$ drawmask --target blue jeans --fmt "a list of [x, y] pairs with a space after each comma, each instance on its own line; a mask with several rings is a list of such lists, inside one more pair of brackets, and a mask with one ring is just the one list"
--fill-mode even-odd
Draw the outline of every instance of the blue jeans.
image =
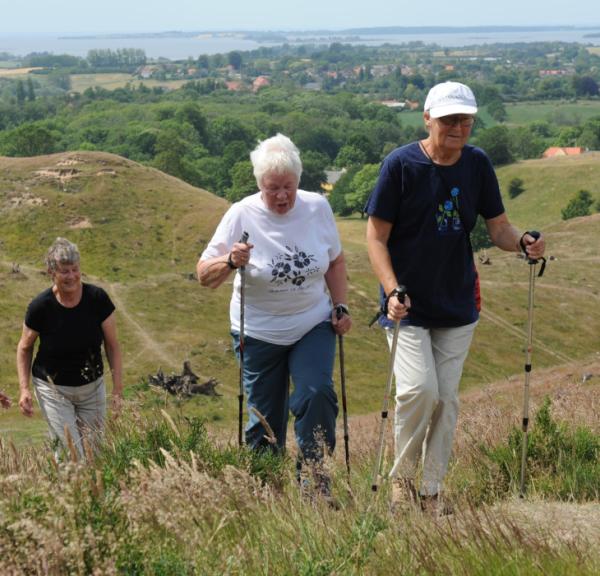
[[[276, 450], [283, 450], [286, 442], [288, 414], [290, 409], [295, 418], [294, 428], [297, 442], [303, 457], [312, 460], [322, 459], [322, 441], [331, 453], [335, 447], [335, 429], [338, 406], [332, 378], [335, 358], [336, 338], [329, 321], [318, 324], [293, 345], [277, 345], [246, 336], [244, 340], [244, 358], [243, 381], [248, 409], [254, 407], [263, 415], [273, 430], [277, 440]], [[245, 432], [246, 443], [254, 449], [271, 446], [264, 438], [265, 430], [257, 417], [249, 411], [249, 419]], [[239, 361], [239, 334], [232, 332], [235, 352]], [[290, 377], [294, 386], [293, 394], [289, 394]]]

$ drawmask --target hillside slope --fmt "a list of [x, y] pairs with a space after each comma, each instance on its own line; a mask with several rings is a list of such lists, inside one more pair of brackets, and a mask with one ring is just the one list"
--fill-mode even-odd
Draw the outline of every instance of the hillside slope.
[[[176, 406], [183, 411], [203, 414], [215, 422], [229, 423], [236, 416], [237, 368], [230, 349], [228, 311], [230, 285], [214, 291], [199, 287], [193, 275], [196, 260], [228, 205], [226, 201], [155, 170], [107, 153], [76, 152], [31, 158], [0, 158], [0, 292], [0, 388], [17, 395], [14, 353], [26, 305], [32, 297], [49, 284], [42, 262], [44, 252], [56, 236], [65, 236], [79, 244], [86, 280], [105, 286], [117, 305], [119, 331], [124, 353], [126, 384], [140, 403], [166, 402], [165, 398], [138, 385], [141, 378], [162, 368], [167, 372], [181, 369], [182, 362], [189, 358], [195, 371], [205, 377], [218, 377], [222, 399], [198, 399]], [[527, 186], [527, 179], [548, 172], [548, 161], [523, 162], [506, 169], [526, 180], [526, 193], [506, 205], [515, 224], [525, 228], [533, 215], [539, 220], [531, 224], [547, 232], [548, 252], [554, 256], [543, 278], [537, 279], [534, 333], [534, 368], [546, 368], [574, 360], [585, 362], [600, 349], [600, 266], [600, 215], [563, 222], [551, 210], [560, 189], [583, 168], [579, 158], [566, 162], [553, 176], [556, 188]], [[521, 258], [492, 249], [487, 252], [492, 265], [480, 265], [484, 310], [462, 381], [465, 388], [479, 387], [521, 373], [524, 360], [528, 267]], [[377, 285], [369, 265], [366, 251], [364, 219], [349, 218], [338, 221], [347, 259], [350, 287], [349, 301], [355, 325], [345, 344], [350, 413], [366, 414], [380, 408], [388, 357], [387, 348], [381, 330], [366, 327], [377, 307]], [[19, 431], [44, 430], [38, 419], [28, 424], [12, 410], [2, 415], [2, 428]], [[586, 171], [600, 170], [600, 155], [589, 155]]]
[[196, 260], [228, 205], [226, 201], [158, 171], [114, 155], [104, 153], [75, 152], [28, 158], [0, 158], [0, 291], [0, 387], [16, 395], [14, 354], [26, 306], [30, 299], [49, 284], [43, 265], [44, 252], [57, 236], [64, 236], [77, 243], [81, 252], [84, 281], [99, 283], [108, 290], [118, 307], [118, 326], [124, 354], [125, 378], [127, 385], [139, 382], [140, 378], [161, 368], [166, 371], [180, 370], [184, 359], [191, 359], [193, 368], [202, 376], [218, 376], [223, 388], [235, 376], [235, 363], [230, 354], [222, 354], [228, 347], [228, 290], [214, 291], [201, 289], [195, 280], [194, 272]]
[[[507, 210], [516, 224], [529, 229], [543, 228], [561, 221], [561, 211], [576, 194], [580, 190], [586, 190], [590, 192], [595, 201], [600, 201], [600, 152], [588, 152], [579, 156], [559, 157], [522, 161], [499, 168], [497, 172]], [[508, 198], [509, 183], [514, 177], [523, 179], [525, 192], [513, 199]]]

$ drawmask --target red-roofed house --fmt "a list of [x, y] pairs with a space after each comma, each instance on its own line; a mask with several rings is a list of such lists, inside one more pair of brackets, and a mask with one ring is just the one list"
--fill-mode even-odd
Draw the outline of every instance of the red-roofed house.
[[561, 156], [568, 156], [579, 155], [585, 152], [585, 149], [582, 147], [550, 147], [545, 150], [542, 156], [546, 158]]
[[269, 79], [265, 76], [262, 76], [262, 75], [253, 80], [253, 91], [255, 92], [259, 90], [259, 89], [270, 85], [270, 83]]
[[238, 81], [226, 81], [225, 83], [228, 91], [239, 91], [243, 88], [242, 82]]

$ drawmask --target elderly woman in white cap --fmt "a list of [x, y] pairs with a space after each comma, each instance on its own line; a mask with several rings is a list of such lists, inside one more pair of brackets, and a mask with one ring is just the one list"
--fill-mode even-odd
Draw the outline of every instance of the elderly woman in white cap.
[[[451, 453], [458, 412], [458, 389], [463, 367], [478, 320], [477, 278], [469, 236], [479, 214], [484, 218], [491, 240], [504, 251], [524, 251], [532, 258], [542, 257], [545, 240], [519, 231], [511, 225], [505, 213], [496, 176], [490, 160], [482, 150], [467, 144], [477, 113], [476, 101], [470, 87], [457, 82], [444, 82], [433, 87], [426, 98], [423, 117], [429, 137], [396, 149], [384, 160], [378, 180], [365, 208], [369, 216], [367, 228], [368, 251], [372, 266], [381, 284], [382, 309], [386, 312], [380, 319], [391, 344], [394, 322], [401, 322], [394, 370], [396, 382], [395, 437], [395, 459], [391, 474], [393, 503], [408, 500], [436, 513], [448, 511], [448, 507], [440, 504], [439, 496]], [[420, 458], [423, 466], [420, 490], [414, 484]], [[408, 296], [403, 300], [399, 295], [398, 285], [406, 286]]]
[[[346, 303], [347, 291], [346, 266], [333, 214], [328, 202], [319, 194], [298, 189], [302, 168], [299, 151], [288, 137], [278, 134], [261, 142], [250, 155], [259, 191], [232, 205], [223, 218], [197, 265], [198, 278], [202, 285], [217, 288], [242, 266], [246, 267], [243, 382], [249, 409], [255, 408], [265, 417], [276, 438], [276, 446], [271, 446], [265, 439], [266, 429], [254, 413], [250, 412], [245, 434], [246, 443], [253, 448], [282, 450], [285, 446], [288, 415], [290, 408], [295, 418], [294, 428], [301, 455], [318, 471], [323, 442], [330, 453], [335, 447], [335, 423], [338, 407], [332, 379], [337, 334], [346, 334], [352, 325]], [[240, 275], [236, 274], [230, 308], [231, 331], [237, 353], [240, 345]], [[315, 473], [317, 492], [328, 498], [330, 494], [329, 478], [321, 473]], [[249, 234], [248, 242], [239, 242], [244, 232]], [[289, 377], [294, 385], [293, 393], [289, 394]]]
[[[113, 408], [118, 410], [122, 396], [121, 355], [116, 333], [115, 307], [106, 292], [101, 288], [81, 281], [80, 255], [76, 245], [63, 238], [57, 238], [47, 252], [45, 263], [54, 284], [34, 298], [28, 306], [17, 351], [17, 367], [20, 390], [19, 407], [25, 416], [33, 415], [33, 403], [29, 385], [31, 378], [40, 408], [48, 424], [51, 437], [65, 448], [68, 444], [66, 428], [80, 456], [84, 456], [84, 437], [93, 448], [103, 429], [106, 409], [106, 399], [101, 348], [103, 344], [111, 370], [113, 383]], [[35, 343], [39, 339], [39, 346], [34, 360], [33, 355]]]

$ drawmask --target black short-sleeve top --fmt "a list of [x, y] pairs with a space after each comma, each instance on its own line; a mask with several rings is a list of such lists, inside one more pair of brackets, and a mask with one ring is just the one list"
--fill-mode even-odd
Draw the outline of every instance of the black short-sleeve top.
[[75, 308], [66, 308], [58, 302], [51, 288], [44, 291], [31, 301], [26, 312], [25, 325], [38, 333], [40, 342], [31, 372], [36, 377], [63, 386], [81, 386], [98, 379], [103, 373], [103, 362], [101, 352], [103, 337], [102, 323], [111, 315], [115, 308], [107, 293], [101, 288], [90, 284], [82, 283], [82, 298]]

